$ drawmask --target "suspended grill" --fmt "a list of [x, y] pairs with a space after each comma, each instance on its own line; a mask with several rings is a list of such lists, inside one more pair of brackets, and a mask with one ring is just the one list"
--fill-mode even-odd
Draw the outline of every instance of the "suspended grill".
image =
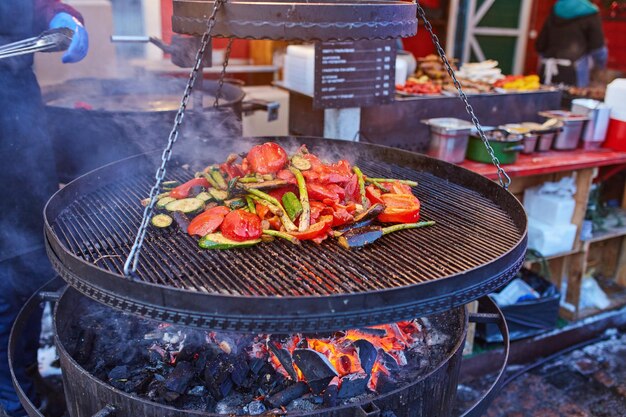
[[[430, 165], [421, 170], [371, 158], [377, 153], [362, 153], [356, 162], [368, 176], [413, 179], [419, 183], [415, 192], [422, 202], [422, 220], [435, 220], [436, 227], [404, 231], [387, 236], [370, 246], [357, 251], [347, 251], [330, 239], [319, 246], [305, 241], [301, 247], [279, 240], [243, 250], [207, 251], [199, 249], [195, 239], [175, 229], [163, 230], [152, 228], [148, 233], [135, 280], [122, 278], [123, 265], [129, 253], [143, 210], [139, 202], [148, 194], [151, 183], [151, 167], [127, 162], [118, 163], [118, 171], [130, 172], [119, 180], [94, 189], [80, 184], [99, 171], [78, 180], [76, 197], [51, 218], [50, 207], [47, 214], [52, 227], [51, 241], [60, 243], [54, 251], [76, 280], [104, 274], [111, 277], [107, 291], [117, 293], [122, 300], [138, 300], [115, 283], [126, 285], [155, 284], [163, 288], [180, 290], [161, 303], [169, 306], [177, 297], [182, 305], [186, 294], [204, 295], [208, 304], [212, 296], [225, 295], [238, 302], [250, 302], [250, 297], [265, 297], [253, 306], [258, 315], [277, 313], [271, 306], [286, 301], [281, 311], [294, 317], [317, 312], [323, 316], [339, 313], [342, 303], [346, 313], [354, 313], [353, 308], [366, 311], [393, 307], [393, 303], [410, 304], [413, 310], [422, 302], [425, 309], [434, 308], [427, 302], [433, 297], [448, 308], [465, 300], [457, 293], [477, 285], [490, 288], [509, 279], [518, 267], [523, 251], [511, 251], [519, 248], [525, 234], [525, 220], [514, 219], [500, 204], [479, 192], [433, 174]], [[169, 170], [167, 178], [187, 181], [194, 173], [178, 165]], [[389, 305], [368, 305], [367, 296], [380, 293]], [[86, 274], [76, 276], [78, 268], [63, 262], [64, 253], [72, 256], [66, 260], [88, 268]], [[313, 311], [302, 310], [298, 299], [306, 299], [317, 302], [309, 303]], [[431, 165], [443, 164], [421, 156], [408, 154]], [[211, 315], [212, 305], [207, 304], [204, 312], [189, 308], [193, 313]], [[245, 315], [239, 306], [230, 305], [231, 312]], [[360, 144], [345, 144], [369, 149], [375, 151], [376, 147]], [[390, 155], [399, 154], [406, 158], [406, 152], [385, 150]], [[447, 168], [472, 176], [476, 175], [451, 166]], [[332, 306], [323, 297], [337, 297]], [[398, 295], [389, 298], [389, 290], [397, 290]], [[145, 291], [155, 290], [153, 286], [143, 285]], [[494, 270], [493, 262], [505, 262]], [[479, 177], [483, 183], [498, 187]], [[215, 309], [228, 317], [229, 312]]]

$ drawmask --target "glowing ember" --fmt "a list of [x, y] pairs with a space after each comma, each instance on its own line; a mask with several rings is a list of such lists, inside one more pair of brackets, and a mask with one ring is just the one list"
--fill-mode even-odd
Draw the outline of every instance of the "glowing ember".
[[[282, 343], [271, 341], [268, 336], [264, 341], [259, 341], [253, 346], [252, 353], [258, 357], [264, 353], [269, 355], [269, 360], [275, 370], [287, 378], [293, 379], [291, 374], [285, 368], [285, 358], [279, 358], [272, 349], [267, 348], [269, 343], [274, 343], [276, 348], [286, 350], [292, 355], [297, 348], [306, 348], [320, 353], [326, 357], [338, 376], [332, 380], [330, 384], [337, 384], [340, 389], [343, 377], [369, 377], [367, 386], [370, 390], [375, 391], [381, 374], [391, 375], [389, 359], [392, 359], [397, 367], [405, 366], [407, 362], [405, 351], [414, 347], [420, 339], [421, 327], [416, 321], [409, 321], [395, 324], [376, 326], [342, 332], [328, 338], [307, 338], [301, 335], [295, 335]], [[376, 351], [373, 365], [365, 366], [361, 362], [360, 347], [361, 341], [369, 342]], [[308, 382], [303, 373], [295, 363], [291, 363], [297, 375], [297, 380]]]

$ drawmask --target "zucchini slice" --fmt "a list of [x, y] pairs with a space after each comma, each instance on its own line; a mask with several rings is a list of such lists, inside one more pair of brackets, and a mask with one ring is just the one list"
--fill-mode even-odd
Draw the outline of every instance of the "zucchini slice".
[[223, 190], [219, 190], [214, 188], [210, 188], [208, 191], [209, 193], [215, 200], [220, 201], [226, 200], [228, 198], [228, 194], [227, 192]]
[[153, 216], [151, 220], [151, 224], [156, 227], [159, 228], [166, 228], [172, 225], [173, 221], [172, 217], [169, 216], [165, 214], [158, 214], [154, 216]]
[[311, 164], [308, 160], [303, 157], [299, 155], [294, 155], [291, 160], [291, 162], [293, 166], [301, 171], [305, 171], [311, 169]]
[[156, 207], [160, 209], [164, 209], [167, 205], [168, 204], [174, 201], [176, 201], [176, 199], [171, 197], [165, 197], [157, 201]]
[[234, 241], [229, 239], [225, 237], [220, 233], [213, 233], [205, 236], [201, 238], [199, 242], [199, 246], [204, 249], [224, 250], [238, 248], [245, 248], [253, 246], [261, 242], [261, 239], [250, 240], [244, 241]]
[[184, 199], [176, 200], [171, 202], [166, 205], [166, 210], [171, 211], [178, 211], [182, 212], [186, 214], [193, 213], [200, 211], [204, 208], [204, 202], [199, 199], [195, 198], [186, 198]]
[[205, 203], [210, 201], [213, 199], [212, 195], [207, 192], [202, 192], [195, 196], [195, 198], [200, 200], [204, 202]]
[[162, 186], [164, 190], [170, 190], [179, 186], [180, 185], [182, 185], [177, 181], [166, 181], [162, 183]]

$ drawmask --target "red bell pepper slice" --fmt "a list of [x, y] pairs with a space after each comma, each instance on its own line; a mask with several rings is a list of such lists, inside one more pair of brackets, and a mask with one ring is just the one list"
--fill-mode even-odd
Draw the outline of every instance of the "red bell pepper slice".
[[220, 229], [223, 235], [227, 238], [236, 241], [243, 241], [257, 239], [261, 237], [262, 233], [261, 219], [257, 215], [241, 209], [239, 209], [231, 212], [226, 215], [221, 225]]
[[225, 163], [220, 165], [220, 169], [227, 174], [228, 178], [231, 179], [237, 177], [243, 177], [244, 175], [243, 170], [242, 170], [240, 165], [234, 164], [229, 164]]
[[189, 225], [187, 230], [189, 235], [202, 237], [208, 234], [215, 232], [221, 225], [225, 217], [230, 211], [226, 206], [218, 206], [207, 210], [194, 218]]
[[388, 193], [381, 196], [381, 197], [385, 206], [384, 212], [377, 217], [378, 221], [385, 223], [414, 223], [420, 220], [420, 202], [415, 196], [407, 194], [394, 194]]
[[255, 206], [255, 210], [258, 217], [262, 220], [266, 218], [269, 212], [270, 212], [268, 207], [262, 204], [256, 202]]
[[319, 174], [319, 182], [323, 184], [344, 184], [348, 182], [351, 178], [353, 174], [352, 169], [349, 163], [345, 160], [342, 160], [335, 164], [325, 165], [321, 165], [314, 170]]
[[267, 193], [278, 200], [279, 201], [281, 201], [284, 194], [288, 192], [293, 192], [297, 197], [298, 193], [298, 188], [295, 186], [284, 186], [286, 187], [282, 187], [268, 191]]
[[282, 180], [287, 181], [292, 184], [296, 184], [297, 182], [294, 175], [291, 171], [287, 170], [281, 170], [276, 174], [276, 178]]
[[257, 145], [250, 150], [247, 156], [247, 161], [252, 171], [263, 175], [276, 173], [284, 168], [288, 161], [288, 157], [286, 151], [278, 144], [272, 142], [268, 142], [261, 145]]
[[190, 189], [196, 186], [201, 186], [207, 188], [211, 186], [205, 178], [195, 178], [177, 187], [170, 191], [170, 197], [177, 199], [181, 199], [189, 197]]
[[361, 205], [361, 200], [359, 187], [358, 182], [358, 177], [355, 175], [353, 175], [345, 186], [345, 192], [346, 194], [345, 199], [348, 201], [357, 202]]
[[311, 214], [310, 217], [311, 224], [316, 223], [321, 216], [322, 216], [322, 212], [327, 208], [327, 205], [321, 202], [317, 201], [310, 201]]
[[338, 202], [339, 201], [339, 197], [338, 193], [327, 186], [311, 183], [307, 183], [307, 189], [309, 198], [316, 200], [322, 201], [328, 199]]
[[384, 183], [383, 186], [388, 189], [391, 193], [396, 194], [412, 194], [412, 188], [408, 185], [402, 183], [398, 181], [396, 181], [392, 182]]
[[380, 190], [373, 185], [368, 185], [366, 188], [366, 196], [372, 205], [377, 203], [385, 205], [384, 204], [384, 202], [382, 198], [381, 199], [382, 194], [381, 190]]
[[300, 240], [312, 240], [324, 237], [327, 234], [331, 227], [333, 222], [333, 215], [326, 215], [320, 217], [318, 221], [309, 227], [309, 229], [303, 232], [295, 232], [289, 233], [293, 236]]

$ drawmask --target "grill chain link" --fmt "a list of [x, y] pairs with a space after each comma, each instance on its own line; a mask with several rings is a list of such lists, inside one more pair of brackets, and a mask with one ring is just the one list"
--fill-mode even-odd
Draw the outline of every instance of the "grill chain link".
[[[155, 178], [156, 181], [149, 194], [150, 201], [144, 210], [143, 217], [134, 242], [124, 266], [124, 273], [127, 277], [136, 272], [142, 245], [146, 235], [160, 188], [166, 173], [166, 168], [172, 154], [172, 149], [179, 136], [179, 129], [182, 124], [190, 97], [201, 67], [204, 55], [208, 45], [212, 38], [211, 34], [216, 22], [216, 15], [219, 10], [227, 0], [216, 0], [207, 23], [207, 31], [202, 35], [201, 45], [195, 57], [195, 64], [190, 74], [188, 82], [184, 91], [180, 106], [176, 115], [173, 127], [170, 133], [167, 144], [162, 154], [161, 164], [156, 173]], [[221, 87], [223, 84], [223, 79], [229, 59], [225, 59], [219, 88], [214, 106], [217, 106], [217, 102], [221, 93]]]
[[222, 65], [222, 69], [218, 83], [218, 87], [215, 98], [214, 107], [215, 108], [219, 107], [219, 101], [221, 97], [227, 69], [232, 49], [233, 42], [234, 38], [229, 38], [229, 39], [225, 53], [224, 60]]
[[437, 36], [434, 32], [431, 24], [427, 18], [424, 10], [418, 2], [417, 3], [418, 13], [423, 22], [426, 29], [428, 31], [440, 57], [441, 58], [448, 73], [452, 79], [461, 99], [464, 103], [467, 112], [470, 116], [472, 122], [476, 128], [480, 138], [484, 144], [497, 170], [498, 179], [500, 184], [503, 188], [507, 189], [511, 183], [511, 179], [502, 167], [499, 160], [496, 155], [486, 136], [478, 118], [475, 113], [467, 97], [462, 88], [461, 84], [456, 77], [456, 75]]

